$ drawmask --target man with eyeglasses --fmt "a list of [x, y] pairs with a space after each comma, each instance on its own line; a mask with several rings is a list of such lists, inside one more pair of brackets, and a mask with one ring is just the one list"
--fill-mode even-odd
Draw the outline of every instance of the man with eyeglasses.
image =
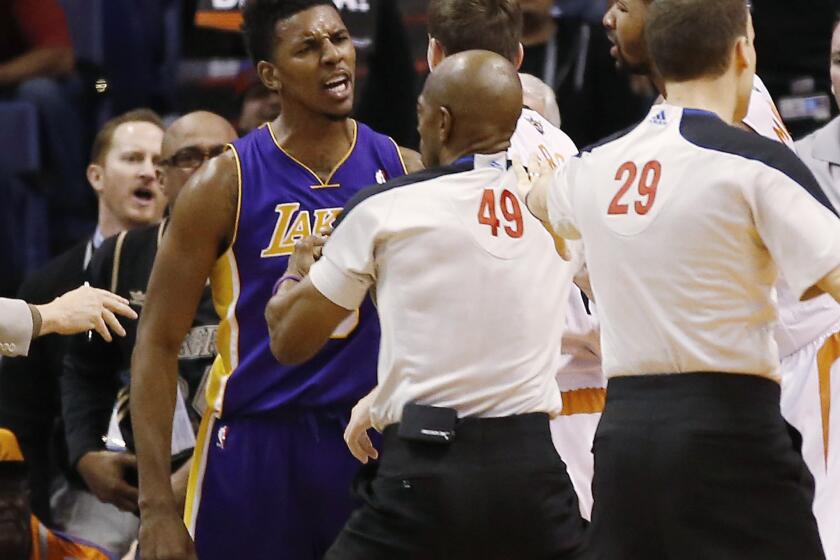
[[[135, 341], [137, 321], [124, 324], [128, 334], [119, 346], [106, 344], [83, 335], [73, 339], [65, 364], [61, 384], [66, 433], [71, 462], [96, 498], [126, 511], [137, 512], [137, 489], [132, 427], [128, 415], [129, 364]], [[215, 356], [215, 334], [218, 322], [208, 288], [204, 293], [192, 326], [179, 351], [180, 394], [183, 402], [179, 404], [173, 443], [173, 489], [183, 505], [189, 468], [188, 459], [194, 445], [194, 430], [203, 412], [203, 382]], [[238, 137], [229, 122], [214, 113], [194, 112], [177, 119], [166, 131], [156, 173], [172, 208], [181, 190], [192, 175], [206, 160], [222, 153], [226, 145]], [[167, 218], [161, 224], [119, 234], [105, 241], [93, 256], [88, 272], [91, 285], [107, 288], [124, 296], [138, 313], [142, 313], [146, 288], [161, 238], [166, 234]]]
[[[4, 358], [0, 367], [0, 425], [10, 429], [17, 435], [23, 452], [32, 468], [29, 473], [33, 512], [46, 523], [97, 542], [100, 534], [117, 534], [124, 521], [134, 522], [133, 516], [101, 503], [81, 488], [81, 483], [74, 468], [67, 464], [65, 439], [62, 426], [59, 382], [63, 360], [71, 339], [54, 333], [33, 340], [26, 357]], [[89, 237], [53, 259], [25, 280], [18, 293], [19, 298], [36, 305], [45, 304], [83, 285], [85, 274], [93, 253], [106, 239], [122, 231], [147, 227], [160, 222], [166, 207], [166, 198], [154, 172], [161, 155], [161, 145], [165, 127], [160, 117], [152, 110], [140, 108], [118, 115], [105, 122], [94, 137], [85, 176], [97, 198], [97, 223]]]

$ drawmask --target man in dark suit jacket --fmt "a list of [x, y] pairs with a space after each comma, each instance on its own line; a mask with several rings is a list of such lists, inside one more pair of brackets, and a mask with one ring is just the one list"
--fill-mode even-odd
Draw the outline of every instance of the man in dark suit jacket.
[[[87, 176], [99, 199], [98, 224], [96, 231], [92, 236], [51, 261], [43, 268], [30, 276], [19, 289], [19, 297], [33, 304], [45, 304], [84, 283], [84, 271], [95, 249], [105, 238], [123, 230], [160, 222], [165, 204], [165, 196], [156, 178], [154, 165], [159, 158], [163, 132], [162, 120], [150, 110], [135, 110], [117, 117], [106, 123], [96, 137]], [[61, 411], [58, 382], [67, 341], [55, 333], [33, 340], [28, 357], [4, 359], [0, 365], [0, 426], [7, 427], [17, 434], [25, 457], [30, 465], [30, 478], [33, 513], [49, 524], [52, 520], [49, 503], [51, 481], [66, 465], [66, 452], [61, 421]]]
[[[65, 359], [61, 382], [63, 414], [70, 461], [98, 499], [127, 511], [137, 512], [137, 489], [132, 426], [128, 416], [128, 389], [131, 357], [136, 339], [138, 321], [125, 322], [127, 335], [116, 343], [106, 345], [100, 340], [86, 340], [84, 336], [74, 336]], [[141, 314], [148, 282], [160, 241], [164, 237], [167, 223], [165, 219], [161, 224], [124, 232], [106, 240], [94, 254], [87, 272], [91, 285], [108, 289], [129, 299], [132, 306]], [[224, 150], [226, 145], [236, 139], [236, 132], [229, 122], [212, 113], [201, 111], [182, 116], [168, 128], [164, 137], [160, 170], [162, 183], [171, 205], [188, 179], [207, 159]], [[208, 285], [198, 307], [191, 330], [183, 342], [179, 354], [180, 384], [189, 425], [184, 429], [196, 431], [205, 407], [204, 381], [216, 355], [215, 337], [218, 321]], [[181, 446], [173, 458], [173, 489], [182, 506], [185, 499], [188, 468], [183, 461], [191, 456], [192, 447]], [[109, 426], [113, 409], [117, 426]], [[109, 441], [103, 442], [102, 436], [107, 433]]]

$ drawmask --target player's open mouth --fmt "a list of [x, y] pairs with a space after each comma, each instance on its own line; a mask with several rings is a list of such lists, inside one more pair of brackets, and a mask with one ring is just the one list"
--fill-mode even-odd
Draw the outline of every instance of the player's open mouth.
[[348, 76], [342, 76], [330, 80], [323, 86], [330, 96], [339, 99], [344, 99], [351, 93], [351, 82]]

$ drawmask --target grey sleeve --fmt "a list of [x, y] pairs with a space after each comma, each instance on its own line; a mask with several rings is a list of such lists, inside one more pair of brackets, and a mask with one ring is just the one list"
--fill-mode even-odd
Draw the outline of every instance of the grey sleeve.
[[0, 354], [4, 356], [14, 356], [27, 355], [33, 335], [33, 316], [27, 303], [22, 300], [0, 298]]

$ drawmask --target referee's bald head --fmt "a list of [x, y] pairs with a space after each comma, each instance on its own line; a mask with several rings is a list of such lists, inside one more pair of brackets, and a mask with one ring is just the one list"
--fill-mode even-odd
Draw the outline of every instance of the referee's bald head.
[[522, 109], [522, 87], [517, 71], [511, 63], [500, 55], [488, 51], [470, 50], [448, 57], [429, 75], [418, 103], [418, 127], [421, 137], [421, 153], [426, 167], [450, 163], [462, 155], [477, 153], [495, 153], [508, 148]]

